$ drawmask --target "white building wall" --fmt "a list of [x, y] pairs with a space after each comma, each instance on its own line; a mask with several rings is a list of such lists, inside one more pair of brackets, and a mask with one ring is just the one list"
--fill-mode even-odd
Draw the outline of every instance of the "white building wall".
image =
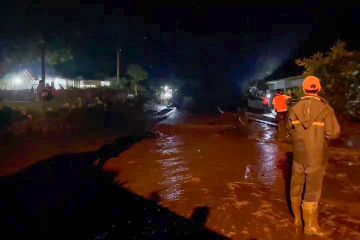
[[[57, 90], [63, 87], [64, 89], [73, 88], [86, 88], [105, 87], [109, 87], [112, 83], [109, 81], [93, 80], [73, 80], [60, 77], [46, 76], [45, 83], [51, 85], [52, 82], [54, 82], [54, 86]], [[39, 83], [39, 80], [27, 79], [8, 79], [6, 80], [0, 80], [0, 90], [24, 90], [33, 88], [36, 89]]]

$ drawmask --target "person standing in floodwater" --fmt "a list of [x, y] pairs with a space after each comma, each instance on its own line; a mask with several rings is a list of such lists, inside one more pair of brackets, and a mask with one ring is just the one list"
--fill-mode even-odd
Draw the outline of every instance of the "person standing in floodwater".
[[[329, 140], [338, 138], [340, 131], [340, 127], [332, 108], [325, 100], [318, 96], [321, 89], [320, 80], [316, 77], [310, 76], [305, 78], [303, 85], [305, 96], [290, 109], [287, 119], [287, 128], [292, 140], [294, 156], [292, 171], [291, 186], [290, 193], [292, 209], [294, 216], [294, 225], [301, 226], [303, 217], [304, 223], [304, 230], [305, 234], [316, 235], [323, 237], [331, 233], [320, 229], [318, 222], [318, 203], [320, 198], [323, 178], [327, 164], [328, 144]], [[301, 217], [301, 207], [302, 208], [302, 219]]]
[[37, 97], [38, 95], [38, 100], [42, 100], [43, 99], [42, 94], [44, 92], [45, 88], [45, 82], [42, 80], [40, 80], [38, 85], [36, 89]]
[[50, 92], [52, 97], [56, 97], [57, 95], [57, 91], [55, 87], [54, 82], [51, 82], [50, 88]]
[[290, 97], [284, 94], [281, 90], [277, 90], [276, 96], [273, 99], [273, 103], [275, 112], [277, 113], [276, 116], [276, 121], [277, 119], [279, 137], [284, 137], [286, 131], [285, 128], [286, 123], [286, 119], [288, 108], [287, 101]]

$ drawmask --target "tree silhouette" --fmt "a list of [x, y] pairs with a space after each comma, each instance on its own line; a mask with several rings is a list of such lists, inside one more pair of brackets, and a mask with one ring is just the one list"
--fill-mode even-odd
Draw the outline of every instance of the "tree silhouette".
[[347, 51], [345, 42], [339, 41], [326, 53], [317, 53], [307, 58], [295, 60], [297, 65], [305, 68], [303, 75], [306, 76], [312, 75], [317, 76], [321, 80], [322, 88], [321, 94], [327, 99], [334, 108], [338, 114], [344, 116], [344, 115], [355, 117], [360, 119], [360, 52], [352, 51]]
[[139, 85], [150, 76], [149, 75], [140, 65], [135, 64], [131, 64], [127, 66], [127, 74], [130, 78], [130, 82], [132, 86], [134, 89], [135, 95], [138, 95], [139, 91]]

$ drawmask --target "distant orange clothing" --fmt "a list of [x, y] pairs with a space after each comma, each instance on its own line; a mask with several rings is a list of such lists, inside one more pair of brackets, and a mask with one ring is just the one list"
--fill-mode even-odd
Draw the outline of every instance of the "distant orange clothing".
[[269, 106], [270, 101], [269, 100], [267, 97], [260, 97], [262, 100], [262, 104], [265, 106]]
[[282, 94], [284, 95], [277, 95], [273, 98], [273, 102], [274, 108], [276, 112], [286, 112], [288, 108], [287, 103], [287, 101], [290, 97], [286, 95]]

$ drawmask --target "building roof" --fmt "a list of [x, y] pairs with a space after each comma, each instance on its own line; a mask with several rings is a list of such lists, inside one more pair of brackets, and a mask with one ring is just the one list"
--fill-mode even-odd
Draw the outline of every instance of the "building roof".
[[300, 79], [304, 78], [303, 77], [302, 75], [296, 75], [298, 76], [294, 76], [285, 78], [270, 80], [265, 80], [266, 84], [269, 84], [274, 83], [280, 81], [290, 81]]

